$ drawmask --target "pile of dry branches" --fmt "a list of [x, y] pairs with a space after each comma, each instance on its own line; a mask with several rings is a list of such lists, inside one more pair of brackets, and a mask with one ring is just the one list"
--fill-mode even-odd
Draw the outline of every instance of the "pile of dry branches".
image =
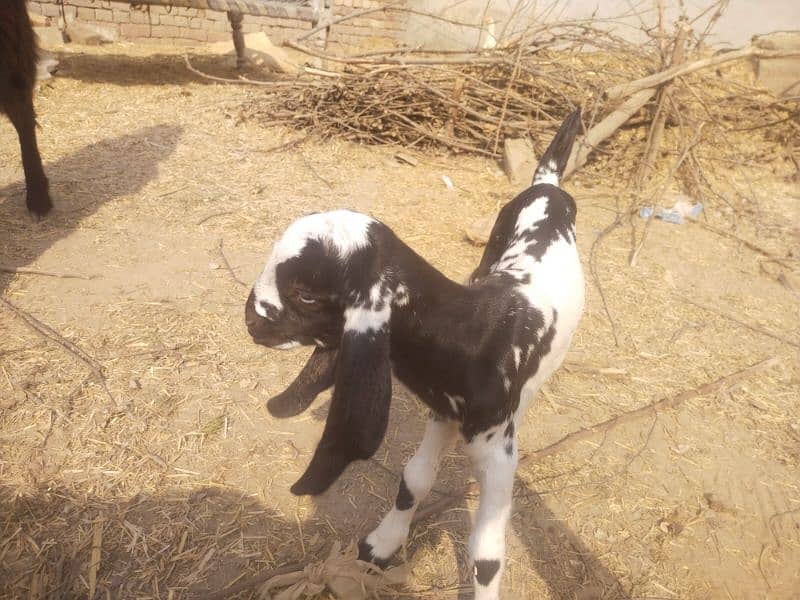
[[[419, 148], [444, 147], [454, 151], [500, 156], [504, 138], [525, 136], [545, 140], [559, 125], [563, 117], [577, 106], [595, 105], [606, 85], [622, 83], [651, 68], [652, 58], [634, 47], [635, 56], [624, 57], [629, 44], [589, 24], [576, 22], [532, 30], [496, 50], [482, 53], [422, 53], [410, 51], [347, 58], [325, 57], [345, 67], [336, 77], [318, 77], [268, 92], [245, 107], [244, 117], [255, 117], [267, 124], [285, 124], [297, 128], [310, 128], [324, 137], [338, 137], [370, 143], [393, 144]], [[579, 51], [590, 38], [598, 51], [590, 54]]]
[[587, 130], [583, 142], [575, 149], [570, 171], [585, 164], [591, 151], [594, 164], [620, 181], [658, 188], [677, 179], [688, 190], [721, 196], [708, 182], [715, 165], [758, 163], [777, 158], [795, 160], [790, 149], [780, 154], [800, 132], [796, 99], [778, 100], [747, 82], [745, 59], [784, 55], [756, 47], [713, 55], [705, 46], [706, 37], [726, 3], [717, 0], [708, 8], [717, 10], [702, 31], [694, 32], [695, 22], [683, 17], [671, 26], [665, 20], [661, 3], [656, 25], [642, 29], [649, 42], [639, 45], [616, 36], [604, 22], [573, 21], [533, 25], [505, 40], [494, 50], [469, 53], [426, 53], [411, 49], [376, 52], [346, 57], [327, 54], [302, 44], [303, 37], [289, 45], [344, 69], [337, 71], [308, 70], [315, 74], [271, 88], [243, 108], [243, 118], [310, 131], [325, 138], [337, 137], [361, 142], [430, 149], [435, 148], [499, 157], [506, 137], [530, 137], [540, 153], [564, 117], [577, 106], [582, 106]]

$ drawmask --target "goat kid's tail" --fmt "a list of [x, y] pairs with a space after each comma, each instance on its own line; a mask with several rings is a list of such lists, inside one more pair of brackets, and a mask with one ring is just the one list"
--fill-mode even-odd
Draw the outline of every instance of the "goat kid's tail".
[[540, 160], [533, 178], [532, 185], [543, 183], [558, 186], [567, 164], [577, 134], [581, 126], [581, 112], [580, 108], [569, 115], [562, 124], [555, 136]]

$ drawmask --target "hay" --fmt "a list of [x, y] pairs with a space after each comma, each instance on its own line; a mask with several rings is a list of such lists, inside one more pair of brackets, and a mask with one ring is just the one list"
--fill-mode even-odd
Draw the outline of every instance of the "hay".
[[[325, 498], [293, 499], [287, 490], [306, 465], [321, 431], [327, 399], [323, 394], [301, 418], [271, 420], [263, 403], [286, 386], [301, 368], [306, 354], [271, 352], [252, 344], [242, 323], [243, 283], [255, 280], [271, 240], [299, 214], [343, 206], [371, 212], [451, 278], [463, 281], [480, 258], [480, 250], [463, 241], [463, 226], [495, 210], [517, 192], [485, 157], [402, 150], [416, 165], [394, 159], [397, 149], [297, 137], [294, 131], [235, 120], [241, 103], [263, 99], [261, 88], [216, 84], [185, 71], [182, 49], [138, 44], [66, 51], [59, 74], [37, 97], [41, 145], [57, 204], [52, 220], [32, 225], [25, 214], [16, 133], [0, 121], [0, 264], [20, 271], [0, 274], [4, 299], [45, 324], [99, 365], [117, 407], [87, 366], [50, 337], [43, 337], [3, 303], [0, 309], [0, 598], [87, 598], [94, 571], [96, 598], [194, 599], [218, 592], [229, 598], [257, 599], [255, 579], [323, 560], [337, 540], [343, 545], [368, 532], [393, 502], [402, 466], [417, 446], [427, 413], [403, 387], [396, 387], [386, 441], [372, 462], [353, 465]], [[797, 338], [797, 298], [774, 279], [778, 272], [797, 283], [795, 189], [782, 180], [780, 125], [737, 134], [748, 157], [761, 152], [762, 160], [740, 166], [733, 148], [696, 146], [721, 197], [702, 195], [711, 228], [653, 223], [635, 269], [629, 268], [630, 230], [618, 226], [599, 244], [592, 260], [616, 323], [617, 347], [595, 286], [587, 285], [587, 308], [568, 365], [546, 388], [520, 430], [522, 452], [548, 446], [566, 435], [774, 355], [782, 362], [712, 396], [690, 399], [679, 409], [626, 425], [519, 468], [503, 597], [661, 597], [665, 588], [685, 598], [727, 597], [722, 584], [763, 597], [762, 570], [776, 599], [796, 597], [798, 461], [800, 375], [795, 348], [761, 332]], [[414, 526], [408, 546], [394, 561], [414, 566], [407, 584], [381, 593], [381, 597], [453, 600], [470, 585], [466, 545], [476, 497], [467, 497], [461, 505]], [[640, 154], [646, 127], [635, 117], [604, 146], [604, 152], [566, 184], [579, 203], [578, 241], [585, 268], [595, 236], [629, 208], [624, 177]], [[469, 468], [459, 447], [446, 456], [430, 502], [461, 489]], [[678, 151], [676, 126], [669, 121], [659, 169], [665, 174]], [[192, 63], [207, 73], [231, 76], [217, 60], [193, 54]], [[26, 275], [25, 269], [101, 276], [87, 280]]]

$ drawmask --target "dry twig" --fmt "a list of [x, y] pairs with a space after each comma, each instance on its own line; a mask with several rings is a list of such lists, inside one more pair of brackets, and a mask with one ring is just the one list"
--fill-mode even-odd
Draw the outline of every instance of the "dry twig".
[[30, 275], [37, 275], [58, 278], [71, 279], [92, 280], [100, 277], [96, 275], [88, 276], [72, 274], [59, 273], [19, 267], [9, 267], [0, 265], [0, 272], [15, 274]]

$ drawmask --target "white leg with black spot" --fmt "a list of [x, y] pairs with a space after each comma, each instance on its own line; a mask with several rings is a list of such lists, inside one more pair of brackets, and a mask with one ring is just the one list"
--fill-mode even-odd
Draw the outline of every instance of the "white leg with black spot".
[[369, 548], [362, 548], [362, 555], [368, 550], [376, 562], [385, 562], [400, 548], [407, 538], [414, 514], [421, 501], [427, 496], [435, 481], [441, 459], [453, 443], [459, 429], [455, 422], [429, 419], [420, 446], [405, 467], [397, 498], [393, 507], [385, 516], [377, 528], [368, 535], [365, 541]]
[[511, 514], [513, 485], [518, 459], [516, 437], [512, 430], [509, 435], [495, 435], [488, 441], [481, 435], [476, 436], [471, 443], [467, 445], [467, 451], [473, 465], [480, 487], [480, 501], [469, 543], [470, 556], [476, 600], [497, 600], [505, 561], [505, 537], [507, 525]]

